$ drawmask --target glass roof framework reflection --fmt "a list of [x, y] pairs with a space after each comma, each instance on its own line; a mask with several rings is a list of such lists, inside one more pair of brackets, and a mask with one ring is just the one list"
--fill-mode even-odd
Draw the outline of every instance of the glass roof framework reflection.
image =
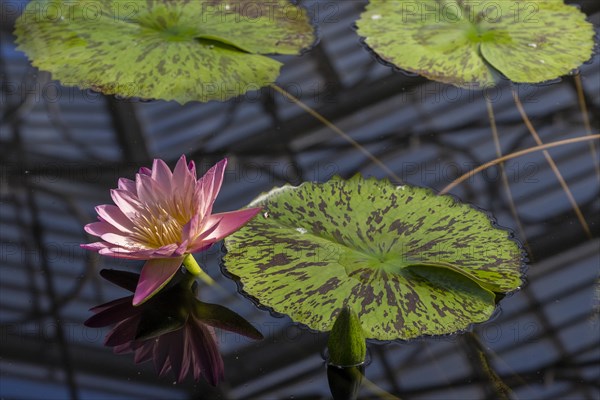
[[[357, 172], [384, 178], [386, 173], [292, 103], [268, 89], [226, 103], [186, 104], [128, 101], [61, 86], [46, 73], [35, 70], [15, 47], [8, 25], [3, 23], [0, 66], [3, 79], [0, 142], [1, 249], [0, 258], [0, 396], [11, 398], [245, 398], [329, 398], [322, 353], [327, 335], [312, 333], [256, 308], [238, 294], [236, 285], [219, 274], [219, 246], [197, 257], [228, 294], [207, 287], [201, 294], [203, 300], [222, 303], [245, 316], [268, 337], [260, 344], [223, 332], [220, 337], [228, 379], [215, 390], [202, 383], [174, 385], [172, 377], [157, 379], [150, 364], [135, 365], [129, 356], [116, 356], [101, 344], [106, 331], [82, 327], [91, 306], [125, 294], [98, 277], [99, 268], [138, 268], [136, 263], [103, 259], [80, 250], [77, 244], [88, 241], [81, 227], [94, 218], [93, 206], [110, 202], [108, 191], [120, 176], [132, 176], [140, 165], [149, 165], [155, 156], [173, 163], [183, 152], [196, 160], [201, 171], [226, 155], [231, 161], [216, 211], [240, 208], [260, 193], [285, 182], [324, 181], [337, 174], [347, 178]], [[364, 6], [364, 2], [304, 2], [318, 12], [321, 40], [317, 48], [300, 57], [279, 57], [285, 64], [278, 83], [334, 122], [373, 153], [406, 182], [440, 189], [461, 173], [496, 156], [481, 96], [390, 70], [376, 62], [360, 44], [351, 26]], [[493, 321], [474, 328], [484, 344], [491, 349], [493, 366], [520, 398], [599, 398], [600, 364], [598, 306], [599, 239], [589, 240], [583, 234], [558, 183], [540, 153], [506, 163], [512, 192], [533, 253], [526, 287], [502, 302], [501, 311]], [[405, 399], [493, 398], [492, 388], [473, 352], [473, 342], [462, 336], [371, 346], [367, 378], [376, 385]], [[573, 78], [546, 86], [519, 86], [525, 107], [546, 143], [584, 134]], [[552, 149], [552, 153], [596, 237], [600, 228], [599, 189], [587, 143]], [[453, 194], [494, 213], [500, 225], [516, 229], [496, 168], [462, 184]], [[499, 88], [493, 103], [505, 153], [534, 145], [514, 106], [508, 84]], [[596, 132], [600, 113], [600, 57], [581, 67], [587, 105]], [[600, 6], [593, 2], [578, 2], [597, 24]]]

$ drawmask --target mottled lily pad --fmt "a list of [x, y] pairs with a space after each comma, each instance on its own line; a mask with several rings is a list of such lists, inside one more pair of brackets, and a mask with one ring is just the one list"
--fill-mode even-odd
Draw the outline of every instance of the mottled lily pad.
[[225, 100], [272, 83], [277, 78], [281, 63], [264, 54], [296, 54], [313, 43], [315, 36], [305, 9], [292, 4], [288, 0], [199, 1], [191, 0], [102, 0], [85, 1], [54, 0], [32, 0], [17, 21], [15, 32], [19, 49], [26, 53], [35, 67], [52, 72], [53, 77], [65, 85], [97, 90], [103, 93], [154, 99], [175, 100], [181, 103], [192, 101]]
[[467, 1], [455, 0], [372, 0], [357, 22], [358, 33], [365, 38], [365, 42], [381, 59], [402, 69], [418, 73], [430, 79], [468, 88], [481, 88], [494, 85], [498, 79], [497, 70], [513, 82], [537, 83], [558, 78], [576, 68], [591, 57], [594, 45], [594, 26], [586, 21], [586, 16], [575, 7], [566, 5], [560, 0]]
[[335, 178], [323, 184], [306, 183], [298, 187], [284, 186], [259, 197], [251, 204], [263, 206], [264, 213], [224, 240], [227, 252], [224, 258], [224, 271], [238, 279], [244, 293], [261, 304], [319, 331], [329, 331], [341, 309], [347, 307], [358, 315], [366, 338], [386, 340], [414, 338], [423, 335], [436, 335], [453, 333], [490, 318], [495, 308], [495, 293], [511, 292], [521, 285], [522, 250], [505, 230], [497, 228], [485, 213], [455, 200], [449, 196], [438, 196], [428, 189], [408, 186], [395, 187], [389, 181], [355, 177], [349, 180]]

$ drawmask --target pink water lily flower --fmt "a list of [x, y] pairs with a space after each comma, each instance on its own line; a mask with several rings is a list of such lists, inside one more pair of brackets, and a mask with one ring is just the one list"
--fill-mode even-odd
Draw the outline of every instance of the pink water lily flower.
[[204, 250], [240, 228], [259, 212], [261, 208], [252, 208], [229, 212], [213, 214], [212, 208], [222, 183], [227, 160], [220, 161], [197, 181], [194, 161], [187, 162], [185, 156], [181, 156], [172, 172], [164, 161], [155, 158], [152, 169], [141, 168], [134, 181], [124, 178], [119, 179], [117, 189], [110, 190], [115, 205], [101, 205], [96, 207], [99, 221], [85, 225], [85, 232], [100, 237], [102, 241], [81, 245], [87, 249], [97, 251], [103, 255], [135, 260], [146, 260], [133, 299], [133, 305], [140, 305], [164, 287], [178, 270], [188, 254]]

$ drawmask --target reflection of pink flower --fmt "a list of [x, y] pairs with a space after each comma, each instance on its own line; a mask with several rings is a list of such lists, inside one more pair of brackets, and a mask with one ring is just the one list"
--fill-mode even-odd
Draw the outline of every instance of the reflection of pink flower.
[[138, 260], [146, 260], [133, 299], [133, 305], [141, 304], [167, 284], [181, 265], [186, 254], [204, 250], [238, 229], [258, 213], [260, 208], [246, 209], [224, 213], [212, 214], [212, 207], [221, 186], [227, 160], [222, 160], [214, 166], [200, 179], [196, 181], [196, 172], [193, 160], [188, 164], [182, 155], [172, 173], [163, 160], [155, 159], [152, 169], [141, 168], [136, 176], [135, 182], [124, 178], [119, 179], [118, 188], [111, 191], [112, 198], [116, 205], [101, 205], [96, 208], [99, 221], [86, 225], [85, 229], [89, 234], [100, 237], [103, 241], [82, 245], [84, 248], [115, 257]]
[[[190, 372], [197, 382], [203, 375], [213, 386], [223, 379], [224, 373], [223, 361], [220, 355], [213, 326], [235, 332], [254, 339], [262, 339], [262, 335], [250, 324], [239, 315], [224, 307], [198, 301], [190, 284], [194, 279], [188, 274], [182, 274], [173, 280], [178, 282], [170, 285], [143, 304], [137, 307], [132, 305], [132, 296], [124, 297], [90, 309], [96, 314], [84, 322], [87, 327], [99, 327], [115, 325], [105, 339], [105, 344], [114, 348], [115, 353], [134, 353], [134, 362], [139, 363], [153, 359], [157, 373], [161, 376], [173, 371], [178, 382], [182, 382]], [[136, 287], [139, 275], [131, 272], [110, 270], [102, 270], [101, 275], [108, 280], [133, 292]]]
[[172, 370], [178, 382], [181, 383], [189, 373], [193, 374], [195, 380], [199, 381], [202, 375], [213, 386], [217, 385], [224, 377], [224, 367], [222, 358], [219, 352], [214, 329], [190, 315], [185, 324], [181, 329], [161, 335], [157, 338], [143, 341], [131, 341], [115, 346], [114, 351], [119, 354], [134, 352], [134, 362], [139, 363], [153, 359], [156, 370], [161, 377], [167, 374]]

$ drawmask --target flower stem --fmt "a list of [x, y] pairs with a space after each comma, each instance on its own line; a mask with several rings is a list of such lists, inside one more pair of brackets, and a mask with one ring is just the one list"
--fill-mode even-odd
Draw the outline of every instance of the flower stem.
[[187, 254], [183, 261], [183, 264], [189, 272], [203, 281], [208, 284], [212, 285], [216, 282], [205, 272], [202, 269], [195, 259], [191, 254]]

